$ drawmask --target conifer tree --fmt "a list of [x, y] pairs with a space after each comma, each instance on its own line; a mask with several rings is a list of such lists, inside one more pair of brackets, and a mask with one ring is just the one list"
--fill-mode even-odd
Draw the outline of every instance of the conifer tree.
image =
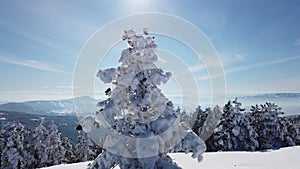
[[258, 147], [257, 134], [250, 124], [246, 117], [242, 111], [246, 110], [241, 108], [241, 103], [235, 99], [231, 104], [230, 100], [224, 107], [223, 112], [220, 123], [216, 129], [215, 129], [213, 134], [206, 143], [207, 143], [211, 151], [216, 151], [220, 150], [227, 151], [241, 151], [239, 150], [248, 151], [254, 151]]
[[119, 60], [120, 66], [104, 70], [100, 70], [97, 75], [103, 83], [111, 83], [115, 86], [111, 90], [107, 90], [108, 99], [98, 103], [101, 108], [94, 117], [89, 116], [82, 120], [81, 123], [84, 131], [90, 131], [93, 125], [100, 126], [105, 125], [110, 128], [110, 132], [105, 138], [103, 146], [104, 152], [100, 154], [90, 167], [94, 169], [112, 168], [118, 164], [121, 169], [138, 168], [179, 168], [166, 153], [171, 152], [181, 151], [188, 152], [192, 152], [192, 157], [202, 161], [202, 154], [205, 150], [205, 144], [196, 134], [191, 131], [186, 129], [180, 122], [180, 115], [174, 109], [173, 103], [166, 98], [158, 87], [159, 85], [167, 83], [171, 75], [171, 72], [165, 72], [153, 63], [159, 59], [155, 52], [157, 46], [154, 41], [154, 38], [149, 35], [148, 29], [144, 29], [144, 35], [138, 35], [132, 30], [125, 31], [123, 39], [128, 42], [129, 48], [123, 50]]
[[75, 155], [77, 159], [78, 162], [84, 162], [90, 160], [94, 160], [94, 159], [96, 156], [95, 152], [93, 150], [94, 145], [93, 143], [87, 134], [88, 133], [83, 132], [82, 131], [78, 137], [78, 142], [75, 146]]
[[59, 132], [57, 127], [55, 123], [52, 121], [49, 125], [49, 129], [45, 139], [44, 141], [45, 143], [46, 153], [47, 157], [46, 164], [48, 166], [56, 165], [61, 163], [65, 154], [65, 151], [61, 141], [61, 133]]
[[213, 134], [214, 130], [218, 125], [219, 124], [222, 112], [221, 112], [219, 107], [217, 105], [212, 111], [210, 108], [206, 108], [206, 109], [207, 110], [203, 111], [200, 106], [198, 106], [195, 111], [194, 114], [194, 115], [196, 118], [195, 122], [192, 128], [192, 129], [201, 139], [205, 141], [207, 146], [207, 150], [209, 151], [211, 150], [209, 141], [207, 143], [208, 138]]
[[0, 153], [0, 166], [4, 165], [2, 163], [2, 154], [4, 149], [6, 145], [6, 137], [5, 133], [7, 126], [8, 123], [7, 122], [5, 126], [3, 122], [1, 122], [1, 126], [2, 126], [0, 129], [0, 148], [1, 152]]
[[62, 160], [63, 163], [72, 163], [76, 162], [76, 158], [74, 154], [74, 147], [72, 143], [71, 142], [70, 138], [66, 137], [63, 137], [62, 140], [62, 145], [60, 145], [64, 148], [65, 154], [64, 152], [64, 156]]
[[27, 149], [31, 151], [30, 153], [33, 154], [35, 160], [34, 165], [34, 166], [39, 167], [46, 167], [47, 165], [47, 161], [48, 157], [46, 144], [45, 141], [47, 137], [48, 133], [49, 134], [47, 129], [45, 128], [44, 123], [44, 118], [41, 118], [36, 121], [36, 126], [32, 132], [31, 135], [31, 141], [29, 141], [33, 144], [29, 144], [27, 148]]
[[20, 168], [26, 168], [26, 162], [24, 158], [24, 151], [25, 153], [24, 146], [24, 137], [25, 133], [24, 126], [20, 123], [14, 124], [16, 123], [11, 123], [13, 124], [10, 124], [6, 131], [6, 134], [4, 134], [4, 137], [6, 137], [6, 145], [4, 149], [2, 150], [1, 163], [1, 168], [5, 169]]
[[295, 145], [294, 140], [293, 140], [295, 137], [297, 132], [293, 125], [288, 122], [287, 120], [282, 117], [284, 113], [281, 111], [281, 107], [273, 103], [267, 103], [259, 106], [258, 105], [254, 106], [252, 106], [251, 111], [248, 115], [248, 118], [258, 135], [259, 149], [276, 149], [285, 146], [291, 146]]

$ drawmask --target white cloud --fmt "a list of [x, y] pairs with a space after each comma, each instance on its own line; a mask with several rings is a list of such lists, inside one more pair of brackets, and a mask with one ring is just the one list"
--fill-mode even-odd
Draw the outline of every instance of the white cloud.
[[196, 65], [189, 67], [189, 71], [191, 71], [193, 73], [199, 72], [203, 70], [207, 70], [221, 67], [223, 66], [221, 62], [221, 64], [217, 64], [213, 63], [214, 61], [215, 60], [210, 60], [212, 61], [209, 61], [207, 65], [201, 64]]
[[267, 66], [271, 65], [278, 64], [289, 61], [296, 60], [300, 59], [300, 56], [293, 56], [295, 57], [291, 57], [280, 59], [269, 61], [261, 62], [248, 65], [246, 65], [238, 67], [233, 68], [226, 70], [225, 71], [226, 74], [237, 72], [243, 71], [246, 70], [255, 68], [260, 67]]
[[40, 36], [37, 35], [37, 33], [34, 33], [30, 31], [26, 31], [26, 28], [22, 27], [23, 28], [18, 27], [20, 26], [14, 23], [10, 21], [12, 20], [5, 20], [1, 18], [0, 19], [0, 24], [5, 25], [8, 29], [12, 31], [19, 36], [21, 36], [27, 38], [43, 45], [52, 48], [59, 48], [55, 45], [56, 44], [50, 43], [50, 41], [45, 39]]
[[[259, 67], [262, 67], [277, 64], [294, 60], [296, 60], [300, 59], [300, 56], [293, 56], [295, 57], [291, 57], [269, 61], [261, 62], [248, 65], [245, 65], [237, 67], [226, 69], [225, 70], [225, 75], [227, 75], [233, 73], [247, 70]], [[218, 77], [223, 76], [223, 74], [214, 74], [212, 75], [208, 75], [196, 78], [198, 79], [196, 80], [208, 80], [213, 78], [217, 78]]]
[[193, 66], [189, 68], [190, 71], [194, 73], [202, 70], [205, 69], [203, 65], [196, 65], [198, 66]]
[[244, 61], [245, 59], [246, 54], [237, 53], [232, 55], [228, 55], [223, 53], [219, 53], [220, 59], [221, 57], [222, 62], [224, 65], [228, 65], [236, 62]]
[[0, 62], [4, 62], [6, 63], [18, 65], [32, 68], [41, 70], [53, 72], [60, 73], [64, 73], [68, 74], [69, 73], [64, 70], [53, 66], [48, 65], [48, 64], [33, 60], [26, 60], [19, 58], [6, 57], [0, 56]]
[[240, 62], [241, 61], [245, 60], [245, 55], [243, 54], [236, 54], [234, 55], [236, 59], [237, 58]]
[[56, 86], [56, 88], [61, 89], [74, 89], [72, 88], [77, 89], [75, 88], [79, 88], [81, 87], [70, 85], [62, 85], [60, 86]]
[[295, 46], [300, 46], [300, 38], [298, 38], [294, 43]]
[[221, 77], [226, 75], [226, 72], [225, 74], [223, 73], [217, 73], [219, 74], [207, 75], [199, 77], [198, 77], [195, 79], [200, 81], [203, 80], [208, 80], [216, 78]]
[[27, 90], [29, 91], [0, 91], [0, 98], [5, 98], [5, 100], [3, 101], [14, 102], [36, 100], [55, 100], [64, 99], [73, 98], [72, 92], [68, 91], [57, 91], [47, 90], [37, 91], [33, 91]]

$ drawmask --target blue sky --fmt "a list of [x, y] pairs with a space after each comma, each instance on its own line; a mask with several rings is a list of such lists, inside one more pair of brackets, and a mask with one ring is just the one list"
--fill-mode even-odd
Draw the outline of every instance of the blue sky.
[[0, 5], [0, 73], [1, 80], [0, 87], [0, 101], [14, 101], [44, 99], [58, 99], [72, 96], [72, 82], [73, 72], [79, 52], [90, 36], [107, 23], [124, 16], [141, 12], [161, 12], [176, 15], [189, 21], [201, 30], [209, 39], [216, 49], [223, 63], [226, 77], [226, 93], [231, 94], [282, 92], [300, 92], [300, 1], [252, 0], [235, 1], [231, 0], [223, 1], [209, 1], [151, 0], [87, 1], [56, 0], [32, 1], [1, 0]]

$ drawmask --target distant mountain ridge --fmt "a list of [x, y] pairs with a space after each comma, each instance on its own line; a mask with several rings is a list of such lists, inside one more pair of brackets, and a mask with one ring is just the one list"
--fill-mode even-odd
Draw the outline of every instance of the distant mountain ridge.
[[253, 98], [273, 98], [271, 99], [278, 98], [296, 98], [300, 99], [300, 93], [262, 93], [264, 94], [248, 95], [242, 96], [240, 97]]
[[[3, 111], [7, 111], [20, 112], [32, 114], [43, 115], [75, 115], [76, 113], [73, 101], [75, 99], [66, 99], [64, 100], [44, 100], [34, 101], [16, 102], [12, 102], [1, 104], [0, 105], [0, 110]], [[75, 98], [76, 102], [81, 104], [85, 106], [86, 112], [89, 112], [94, 113], [96, 109], [96, 100], [87, 96], [85, 96], [81, 97]]]
[[[96, 107], [97, 100], [87, 96], [75, 98], [74, 99], [54, 100], [40, 100], [36, 101], [14, 102], [6, 102], [0, 103], [0, 110], [5, 111], [11, 111], [42, 115], [77, 115], [83, 116], [93, 114], [98, 110], [97, 105]], [[267, 102], [271, 102], [276, 104], [283, 108], [283, 110], [287, 116], [300, 114], [300, 93], [262, 93], [264, 94], [246, 95], [236, 95], [244, 108], [246, 108], [248, 112], [252, 105], [259, 104], [257, 105], [263, 104]], [[235, 94], [227, 97], [228, 100], [234, 100]], [[191, 107], [191, 113], [198, 106], [196, 105]], [[202, 107], [207, 105], [203, 104]]]
[[7, 101], [0, 101], [0, 105], [7, 103], [10, 103]]

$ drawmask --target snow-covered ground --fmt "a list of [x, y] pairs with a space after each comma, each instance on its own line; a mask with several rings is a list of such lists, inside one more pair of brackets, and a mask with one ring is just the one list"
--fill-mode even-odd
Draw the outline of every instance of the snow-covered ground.
[[[169, 155], [184, 169], [219, 169], [279, 169], [300, 169], [300, 146], [296, 146], [298, 147], [293, 147], [283, 148], [279, 150], [275, 150], [264, 152], [227, 152], [205, 153], [204, 156], [204, 160], [200, 163], [190, 157], [190, 154], [174, 153]], [[71, 164], [65, 165], [61, 165], [49, 167], [46, 169], [85, 169], [89, 162], [85, 162], [81, 163]]]

